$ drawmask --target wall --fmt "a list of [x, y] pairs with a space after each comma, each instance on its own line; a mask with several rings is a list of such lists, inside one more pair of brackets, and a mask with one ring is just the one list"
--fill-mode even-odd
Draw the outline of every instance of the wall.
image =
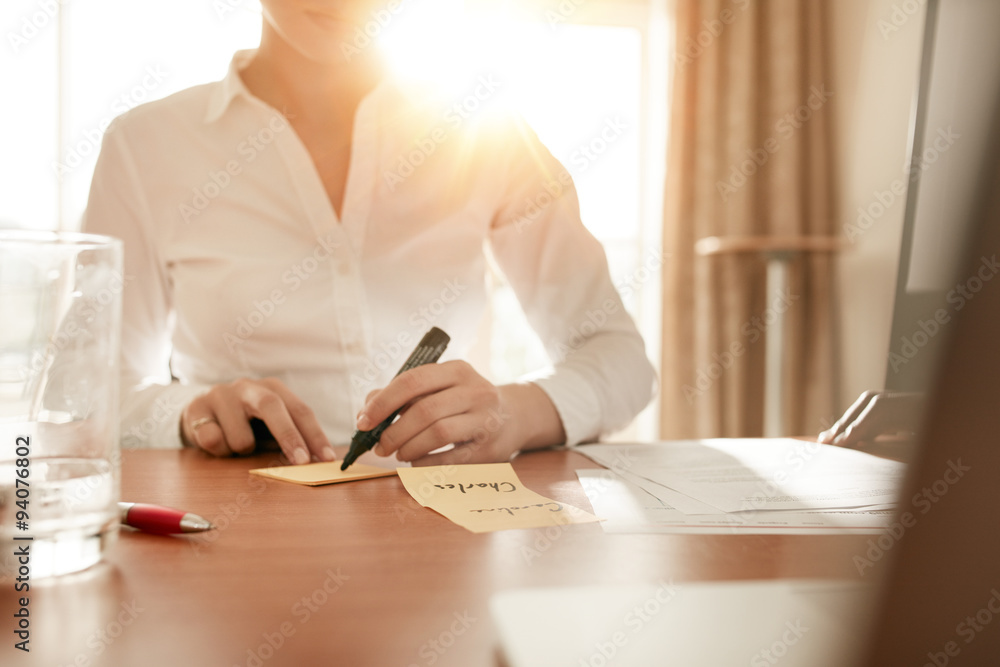
[[[887, 363], [893, 302], [905, 199], [888, 192], [894, 180], [905, 181], [904, 166], [907, 155], [911, 107], [917, 81], [924, 22], [923, 0], [838, 0], [829, 2], [832, 38], [835, 143], [839, 147], [835, 171], [839, 193], [838, 227], [850, 246], [841, 256], [839, 264], [841, 367], [839, 411], [843, 411], [863, 390], [883, 388]], [[859, 208], [868, 210], [869, 217], [860, 217]]]

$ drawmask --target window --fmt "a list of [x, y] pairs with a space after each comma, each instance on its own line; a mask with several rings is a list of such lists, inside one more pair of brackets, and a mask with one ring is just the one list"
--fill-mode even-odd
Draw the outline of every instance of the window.
[[[509, 82], [511, 103], [522, 113], [549, 149], [571, 173], [579, 193], [583, 221], [606, 248], [611, 275], [647, 342], [647, 353], [658, 367], [660, 292], [662, 198], [666, 148], [667, 32], [665, 3], [590, 1], [586, 3], [561, 2], [523, 3], [491, 12], [497, 3], [473, 2], [471, 14], [490, 27], [505, 56], [496, 60], [503, 81]], [[532, 334], [511, 289], [496, 275], [491, 330], [490, 366], [495, 381], [508, 381], [547, 364], [543, 347]], [[653, 439], [658, 437], [658, 405], [654, 402], [619, 439]]]
[[252, 0], [174, 0], [168, 3], [130, 2], [126, 0], [6, 0], [1, 22], [0, 77], [13, 93], [0, 109], [4, 141], [0, 157], [0, 226], [78, 229], [103, 132], [114, 117], [135, 106], [223, 76], [235, 49], [254, 47], [260, 40], [260, 5]]

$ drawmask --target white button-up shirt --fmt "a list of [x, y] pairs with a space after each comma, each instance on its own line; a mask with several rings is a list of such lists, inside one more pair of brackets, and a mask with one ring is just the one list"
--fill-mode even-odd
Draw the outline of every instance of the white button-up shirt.
[[[308, 152], [284, 116], [248, 92], [238, 72], [253, 52], [239, 52], [223, 81], [191, 88], [121, 115], [106, 133], [85, 216], [85, 230], [121, 237], [125, 243], [122, 379], [122, 437], [124, 446], [180, 447], [178, 419], [187, 402], [213, 385], [244, 377], [278, 377], [313, 409], [332, 443], [347, 444], [367, 392], [387, 384], [429, 327], [439, 326], [453, 338], [444, 359], [461, 358], [471, 346], [487, 305], [487, 252], [491, 252], [516, 293], [528, 319], [547, 349], [553, 368], [531, 378], [553, 400], [571, 445], [624, 426], [649, 402], [655, 378], [640, 336], [612, 285], [602, 247], [581, 223], [576, 194], [567, 172], [515, 116], [424, 96], [386, 81], [364, 98], [356, 112], [350, 163], [340, 220], [336, 215]], [[484, 76], [464, 99], [488, 100], [493, 81]]]

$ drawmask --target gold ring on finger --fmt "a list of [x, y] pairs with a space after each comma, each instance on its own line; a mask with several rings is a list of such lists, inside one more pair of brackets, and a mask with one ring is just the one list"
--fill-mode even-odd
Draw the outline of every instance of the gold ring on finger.
[[203, 417], [195, 420], [190, 423], [190, 427], [192, 431], [196, 431], [199, 428], [209, 423], [214, 423], [218, 424], [217, 419], [210, 417]]

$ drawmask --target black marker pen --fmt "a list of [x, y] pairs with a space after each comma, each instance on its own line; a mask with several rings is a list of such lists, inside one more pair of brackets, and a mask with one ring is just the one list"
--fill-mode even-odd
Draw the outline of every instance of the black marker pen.
[[[437, 327], [432, 327], [421, 340], [413, 352], [396, 375], [421, 365], [435, 363], [441, 356], [450, 341], [450, 337]], [[370, 431], [356, 431], [352, 438], [350, 448], [341, 466], [341, 470], [345, 470], [356, 461], [359, 456], [374, 447], [378, 442], [383, 432], [395, 419], [402, 408], [400, 408]]]

